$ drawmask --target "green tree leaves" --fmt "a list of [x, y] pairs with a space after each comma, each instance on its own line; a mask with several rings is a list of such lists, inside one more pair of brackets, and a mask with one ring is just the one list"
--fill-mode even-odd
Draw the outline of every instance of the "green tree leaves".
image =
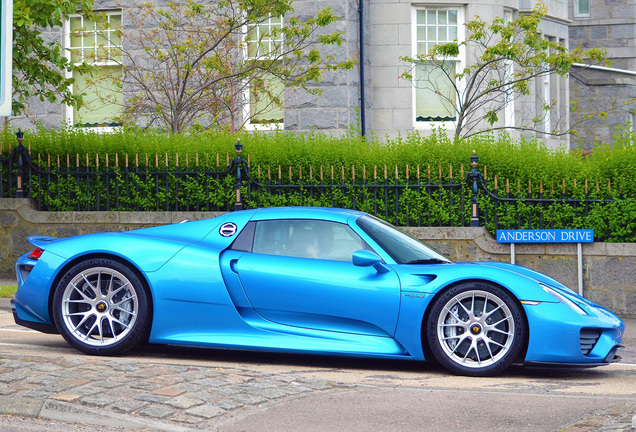
[[88, 72], [89, 66], [85, 64], [75, 66], [65, 57], [63, 49], [59, 41], [50, 42], [42, 32], [58, 27], [62, 27], [65, 15], [76, 13], [78, 9], [87, 15], [91, 15], [93, 0], [14, 0], [13, 90], [13, 114], [18, 115], [23, 113], [27, 107], [27, 102], [32, 96], [51, 103], [58, 101], [71, 106], [80, 106], [82, 102], [81, 96], [72, 94], [68, 87], [73, 83], [73, 78], [67, 78], [65, 72], [76, 70]]

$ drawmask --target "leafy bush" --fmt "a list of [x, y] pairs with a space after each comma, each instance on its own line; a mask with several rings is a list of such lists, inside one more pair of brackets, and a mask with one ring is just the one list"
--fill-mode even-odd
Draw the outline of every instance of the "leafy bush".
[[[614, 145], [599, 144], [589, 153], [549, 149], [537, 140], [514, 140], [505, 135], [478, 136], [468, 140], [452, 140], [441, 132], [427, 137], [414, 133], [380, 142], [377, 138], [364, 141], [353, 131], [341, 138], [315, 132], [306, 135], [284, 132], [243, 134], [238, 137], [243, 144], [243, 157], [249, 160], [251, 177], [265, 187], [257, 188], [244, 182], [242, 193], [247, 206], [311, 205], [359, 208], [401, 225], [466, 225], [470, 219], [471, 189], [439, 185], [464, 184], [473, 151], [479, 156], [479, 168], [490, 190], [501, 198], [524, 199], [516, 202], [495, 202], [480, 191], [481, 216], [486, 228], [594, 228], [598, 239], [613, 241], [636, 241], [636, 150], [633, 133], [623, 129], [616, 134]], [[234, 178], [222, 175], [236, 155], [234, 147], [237, 137], [220, 131], [211, 131], [174, 135], [153, 131], [125, 130], [111, 134], [101, 134], [79, 129], [41, 130], [26, 134], [24, 144], [31, 148], [32, 159], [51, 174], [33, 175], [30, 192], [43, 208], [54, 210], [218, 210], [231, 209], [234, 198]], [[2, 156], [7, 157], [10, 142], [15, 142], [14, 131], [5, 129], [2, 135]]]

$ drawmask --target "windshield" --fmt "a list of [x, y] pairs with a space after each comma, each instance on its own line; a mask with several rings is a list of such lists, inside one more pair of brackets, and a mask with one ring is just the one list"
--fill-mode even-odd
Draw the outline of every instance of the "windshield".
[[427, 264], [450, 263], [453, 262], [428, 246], [422, 243], [417, 239], [403, 232], [392, 225], [370, 215], [366, 215], [359, 218], [356, 222], [359, 227], [367, 234], [387, 253], [399, 264]]

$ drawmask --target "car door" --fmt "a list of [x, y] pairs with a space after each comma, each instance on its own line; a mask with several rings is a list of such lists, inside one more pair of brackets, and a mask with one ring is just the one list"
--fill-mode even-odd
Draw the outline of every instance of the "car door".
[[399, 279], [394, 271], [380, 273], [372, 267], [359, 267], [353, 265], [351, 258], [354, 251], [367, 248], [366, 244], [348, 225], [327, 221], [303, 220], [270, 220], [256, 222], [252, 251], [242, 253], [231, 267], [238, 275], [245, 294], [254, 310], [265, 319], [284, 325], [322, 330], [381, 336], [390, 336], [394, 334], [398, 316], [400, 296]]

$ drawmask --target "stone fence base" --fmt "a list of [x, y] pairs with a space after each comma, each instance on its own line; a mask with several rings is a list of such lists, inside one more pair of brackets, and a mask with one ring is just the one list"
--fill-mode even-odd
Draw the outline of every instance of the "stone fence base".
[[[195, 220], [216, 216], [220, 213], [206, 212], [46, 212], [35, 211], [29, 199], [0, 199], [0, 278], [15, 278], [14, 259], [34, 248], [26, 240], [29, 235], [44, 235], [62, 237], [105, 231], [121, 231], [179, 222], [186, 219]], [[585, 297], [610, 309], [624, 317], [636, 317], [636, 243], [588, 243], [583, 245], [583, 284]], [[510, 261], [510, 245], [498, 243], [484, 228], [422, 227], [412, 227], [403, 229], [456, 261]], [[517, 264], [542, 272], [558, 280], [578, 292], [577, 257], [577, 244], [517, 244], [516, 249], [516, 260]]]

